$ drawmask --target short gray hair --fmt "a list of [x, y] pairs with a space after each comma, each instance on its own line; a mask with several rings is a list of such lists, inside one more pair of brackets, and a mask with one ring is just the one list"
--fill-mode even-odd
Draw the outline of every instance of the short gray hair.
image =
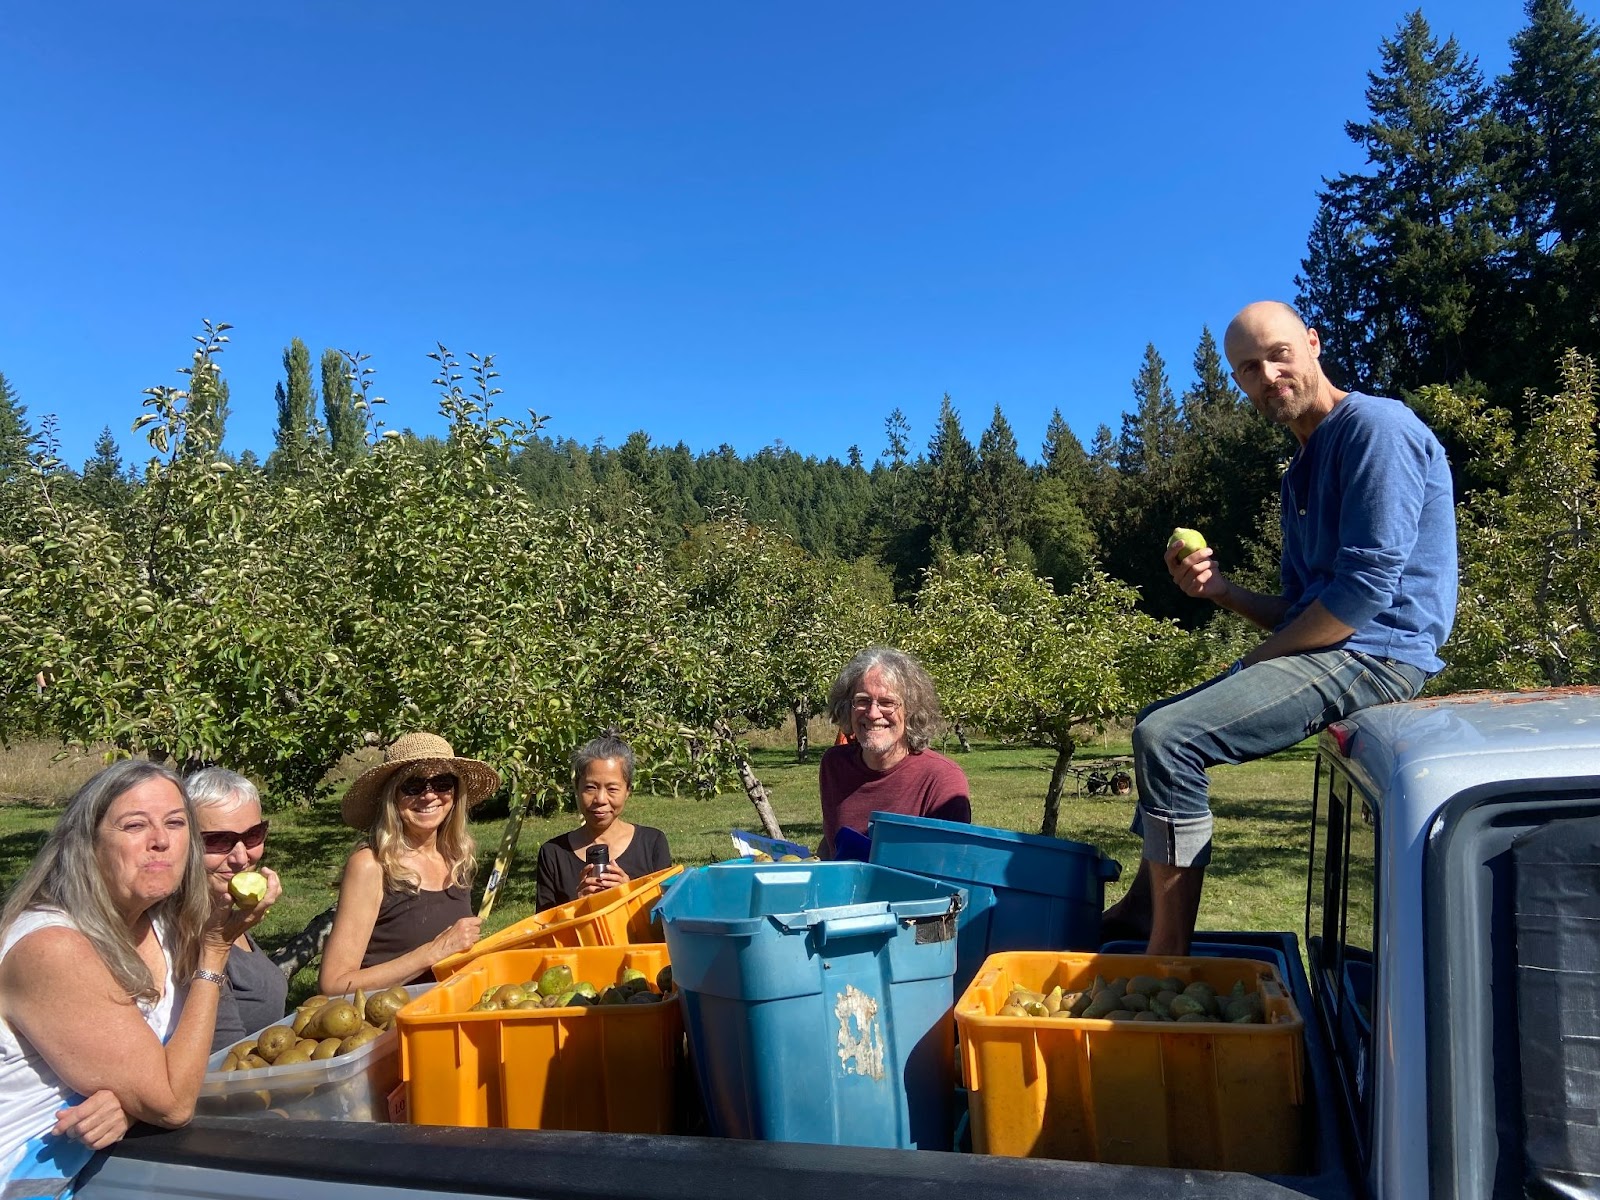
[[928, 747], [932, 734], [939, 728], [941, 712], [933, 679], [911, 654], [889, 647], [871, 646], [856, 654], [843, 669], [830, 688], [828, 699], [830, 717], [839, 728], [849, 731], [852, 702], [866, 673], [875, 668], [879, 669], [887, 683], [899, 693], [903, 703], [906, 742], [911, 753], [919, 753]]
[[628, 743], [614, 730], [607, 730], [604, 734], [591, 740], [578, 749], [572, 756], [573, 786], [575, 790], [579, 787], [589, 766], [595, 762], [610, 759], [620, 762], [625, 783], [631, 793], [633, 785], [635, 765], [635, 755]]
[[253, 803], [260, 806], [261, 798], [256, 785], [245, 776], [224, 768], [212, 766], [201, 769], [188, 777], [185, 786], [191, 802], [196, 809], [212, 807], [231, 807], [236, 804]]

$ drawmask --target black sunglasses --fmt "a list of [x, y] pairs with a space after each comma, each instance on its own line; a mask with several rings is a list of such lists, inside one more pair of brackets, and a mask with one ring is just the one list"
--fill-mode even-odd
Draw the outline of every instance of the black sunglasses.
[[268, 833], [268, 822], [264, 820], [242, 832], [223, 830], [202, 832], [201, 836], [206, 852], [212, 854], [228, 854], [236, 844], [242, 842], [247, 849], [253, 849], [263, 844]]
[[431, 789], [437, 795], [454, 795], [458, 782], [457, 775], [446, 773], [426, 778], [414, 777], [406, 780], [400, 784], [399, 789], [402, 794], [408, 797], [416, 797]]

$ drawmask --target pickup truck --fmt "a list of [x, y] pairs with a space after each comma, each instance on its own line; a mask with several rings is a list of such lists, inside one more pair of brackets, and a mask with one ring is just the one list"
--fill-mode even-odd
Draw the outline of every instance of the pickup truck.
[[1600, 1088], [1593, 1048], [1600, 1039], [1600, 701], [1600, 688], [1520, 693], [1472, 693], [1375, 708], [1334, 725], [1319, 740], [1307, 831], [1307, 898], [1303, 934], [1223, 931], [1197, 934], [1196, 952], [1275, 951], [1283, 956], [1295, 1000], [1306, 1019], [1304, 1118], [1312, 1151], [1305, 1175], [1264, 1176], [947, 1153], [659, 1136], [201, 1117], [180, 1131], [137, 1133], [95, 1159], [79, 1184], [83, 1200], [155, 1195], [310, 1200], [334, 1196], [391, 1200], [415, 1196], [651, 1197], [666, 1200], [869, 1194], [881, 1200], [964, 1193], [1019, 1199], [1148, 1195], [1247, 1200], [1257, 1197], [1490, 1198], [1600, 1195]]

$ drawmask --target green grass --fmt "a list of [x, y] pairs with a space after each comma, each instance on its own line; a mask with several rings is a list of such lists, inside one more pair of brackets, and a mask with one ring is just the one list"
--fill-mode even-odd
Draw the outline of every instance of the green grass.
[[[1313, 752], [1309, 743], [1260, 762], [1213, 771], [1213, 807], [1218, 819], [1214, 855], [1200, 916], [1201, 928], [1298, 930], [1302, 924]], [[356, 836], [339, 821], [337, 803], [327, 801], [310, 810], [274, 812], [266, 862], [282, 876], [286, 895], [264, 920], [258, 935], [268, 948], [278, 945], [336, 900], [336, 882]], [[970, 755], [953, 754], [971, 780], [975, 823], [1036, 833], [1053, 755], [1048, 751], [978, 742]], [[741, 792], [704, 800], [634, 795], [626, 817], [665, 830], [676, 860], [695, 866], [731, 855], [730, 827], [760, 831], [753, 809]], [[774, 739], [771, 747], [754, 751], [754, 764], [787, 836], [815, 846], [821, 832], [817, 795], [817, 748], [808, 764], [795, 764], [793, 746]], [[1107, 902], [1121, 894], [1138, 866], [1139, 846], [1128, 828], [1133, 798], [1077, 795], [1070, 781], [1062, 805], [1058, 835], [1096, 845], [1125, 865], [1122, 881], [1107, 888]], [[579, 824], [570, 812], [553, 818], [529, 817], [522, 827], [516, 862], [485, 929], [490, 933], [534, 912], [533, 866], [538, 844]], [[53, 822], [56, 810], [48, 804], [0, 804], [0, 886], [8, 888], [25, 868]], [[475, 823], [481, 855], [480, 882], [486, 877], [502, 831], [502, 821]], [[1080, 757], [1129, 753], [1127, 744], [1112, 742], [1087, 746]], [[295, 982], [296, 993], [311, 987], [312, 973], [304, 970]]]

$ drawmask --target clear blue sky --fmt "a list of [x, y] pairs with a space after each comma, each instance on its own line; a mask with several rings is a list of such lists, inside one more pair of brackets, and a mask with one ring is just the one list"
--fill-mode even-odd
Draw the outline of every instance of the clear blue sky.
[[[510, 411], [548, 414], [548, 434], [618, 444], [634, 429], [702, 451], [727, 441], [745, 455], [777, 440], [808, 454], [882, 453], [884, 416], [901, 406], [920, 450], [948, 390], [974, 442], [999, 403], [1031, 460], [1056, 405], [1087, 444], [1100, 422], [1117, 426], [1146, 342], [1156, 343], [1181, 393], [1197, 338], [1254, 297], [1290, 298], [1321, 177], [1362, 165], [1342, 126], [1365, 117], [1366, 74], [1411, 4], [1362, 0], [1328, 4], [831, 2], [294, 2], [248, 5], [100, 2], [10, 5], [0, 31], [6, 73], [0, 187], [0, 364], [33, 418], [58, 413], [65, 459], [78, 465], [108, 423], [131, 461], [147, 452], [130, 430], [145, 386], [177, 382], [202, 316], [235, 325], [223, 365], [233, 393], [227, 447], [270, 451], [281, 353], [291, 338], [370, 353], [389, 426], [439, 430], [428, 350], [495, 352]], [[1456, 0], [1423, 8], [1438, 34], [1454, 33], [1492, 78], [1524, 16], [1513, 0]]]

